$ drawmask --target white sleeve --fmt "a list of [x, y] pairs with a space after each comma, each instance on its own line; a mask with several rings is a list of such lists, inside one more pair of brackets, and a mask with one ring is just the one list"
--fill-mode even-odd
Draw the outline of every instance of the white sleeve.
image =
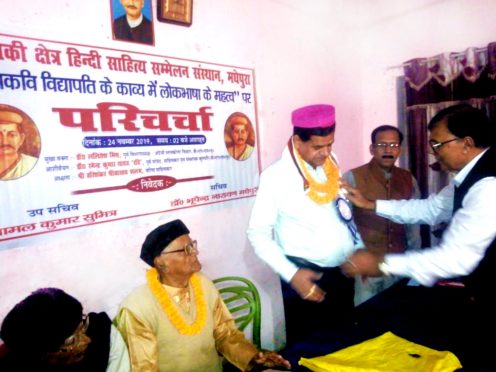
[[112, 323], [111, 327], [110, 344], [110, 348], [109, 359], [107, 367], [106, 372], [131, 372], [130, 361], [127, 347], [120, 333], [116, 327]]
[[488, 247], [496, 237], [496, 183], [496, 178], [489, 177], [481, 180], [473, 185], [463, 199], [462, 207], [456, 212], [447, 228], [439, 245], [428, 249], [400, 254], [390, 254], [385, 257], [385, 261], [388, 265], [392, 274], [411, 277], [424, 285], [433, 285], [439, 279], [468, 275], [475, 269], [485, 254]]
[[452, 214], [454, 190], [454, 184], [450, 183], [437, 194], [430, 195], [428, 199], [391, 200], [376, 200], [376, 213], [380, 216], [387, 218], [397, 223], [404, 224], [409, 224], [420, 223], [434, 225], [442, 222], [446, 222], [450, 220]]
[[252, 210], [247, 233], [248, 238], [254, 249], [256, 254], [284, 279], [289, 282], [298, 269], [295, 265], [288, 260], [284, 254], [282, 249], [273, 238], [275, 226], [278, 214], [278, 209], [275, 200], [273, 186], [273, 181], [267, 175], [262, 173], [256, 199]]

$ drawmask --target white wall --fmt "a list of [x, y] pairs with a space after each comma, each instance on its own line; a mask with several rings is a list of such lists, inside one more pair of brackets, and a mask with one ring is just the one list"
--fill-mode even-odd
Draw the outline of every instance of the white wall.
[[[361, 76], [361, 100], [363, 107], [359, 115], [366, 145], [370, 143], [369, 134], [376, 126], [387, 123], [395, 125], [397, 121], [396, 90], [395, 78], [403, 73], [401, 68], [391, 68], [413, 58], [434, 56], [446, 52], [459, 52], [471, 47], [485, 47], [490, 42], [496, 40], [496, 24], [492, 16], [496, 9], [496, 2], [489, 0], [442, 0], [398, 1], [380, 0], [378, 1], [360, 1], [360, 5], [366, 3], [370, 8], [370, 13], [375, 13], [376, 17], [366, 20], [359, 35], [360, 41], [359, 47]], [[359, 165], [361, 160], [356, 158], [351, 161], [352, 168]], [[369, 158], [367, 146], [363, 147], [365, 158]]]
[[[311, 103], [328, 102], [336, 105], [338, 122], [335, 148], [344, 171], [368, 160], [369, 133], [376, 125], [396, 122], [395, 78], [399, 70], [389, 68], [414, 57], [429, 56], [447, 51], [459, 51], [471, 46], [484, 46], [494, 39], [496, 2], [489, 0], [419, 0], [415, 1], [379, 0], [194, 0], [193, 24], [190, 28], [155, 22], [156, 47], [133, 45], [112, 40], [110, 29], [110, 5], [106, 0], [89, 0], [85, 1], [55, 0], [44, 1], [24, 0], [4, 6], [0, 32], [84, 44], [134, 50], [238, 66], [255, 68], [262, 162], [264, 168], [278, 158], [291, 132], [289, 121], [291, 109]], [[268, 348], [282, 346], [282, 309], [278, 279], [254, 254], [246, 239], [245, 231], [253, 199], [243, 200], [189, 209], [134, 221], [134, 228], [124, 228], [117, 224], [105, 224], [75, 233], [64, 240], [54, 234], [41, 244], [0, 251], [0, 320], [17, 301], [40, 286], [58, 286], [81, 299], [87, 310], [105, 310], [113, 315], [123, 297], [135, 286], [143, 282], [145, 266], [138, 258], [140, 246], [146, 234], [157, 225], [174, 218], [182, 218], [200, 243], [200, 257], [205, 271], [211, 278], [228, 274], [239, 274], [253, 279], [263, 294], [263, 344]], [[155, 12], [156, 0], [152, 0]]]

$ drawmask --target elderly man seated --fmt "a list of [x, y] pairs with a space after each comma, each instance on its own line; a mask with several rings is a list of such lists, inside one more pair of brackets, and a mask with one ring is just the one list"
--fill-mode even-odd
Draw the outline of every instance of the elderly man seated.
[[241, 370], [256, 370], [278, 366], [289, 369], [289, 363], [276, 353], [267, 351], [261, 352], [236, 328], [232, 317], [212, 281], [200, 273], [201, 265], [198, 259], [197, 242], [190, 238], [188, 229], [181, 220], [175, 220], [158, 227], [149, 233], [143, 244], [140, 257], [152, 267], [146, 274], [147, 283], [135, 289], [123, 302], [115, 320], [128, 345], [133, 371], [203, 371], [222, 371], [221, 355]]

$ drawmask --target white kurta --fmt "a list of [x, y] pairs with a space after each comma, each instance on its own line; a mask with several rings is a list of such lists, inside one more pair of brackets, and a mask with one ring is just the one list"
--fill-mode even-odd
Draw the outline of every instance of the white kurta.
[[[354, 250], [364, 245], [361, 239], [354, 243], [352, 235], [346, 224], [339, 216], [334, 201], [320, 205], [311, 200], [306, 194], [303, 188], [303, 180], [287, 148], [284, 149], [281, 159], [266, 169], [261, 175], [259, 187], [247, 231], [248, 237], [255, 250], [256, 254], [268, 264], [285, 280], [289, 282], [298, 269], [294, 264], [287, 259], [285, 255], [301, 257], [322, 267], [335, 267], [341, 265]], [[325, 177], [322, 167], [318, 167], [315, 171], [310, 167], [306, 169], [317, 179]]]
[[111, 325], [110, 344], [109, 360], [107, 367], [106, 372], [127, 372], [131, 371], [129, 356], [127, 347], [118, 329], [113, 325]]
[[21, 158], [17, 164], [10, 170], [0, 177], [1, 180], [13, 180], [21, 177], [28, 173], [35, 165], [38, 159], [34, 157], [24, 154], [19, 155]]
[[234, 148], [234, 146], [233, 146], [229, 148], [228, 149], [229, 154], [235, 159], [240, 161], [247, 160], [251, 155], [254, 149], [255, 148], [248, 144], [246, 144], [246, 146], [242, 154], [240, 154], [236, 156]]

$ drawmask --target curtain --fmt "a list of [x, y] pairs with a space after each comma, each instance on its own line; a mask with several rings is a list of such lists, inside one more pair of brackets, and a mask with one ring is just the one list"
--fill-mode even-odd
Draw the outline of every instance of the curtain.
[[[442, 109], [460, 103], [468, 103], [475, 107], [485, 110], [494, 124], [496, 116], [496, 41], [483, 48], [468, 48], [464, 52], [444, 53], [433, 57], [412, 59], [402, 64], [404, 72], [405, 106], [406, 120], [406, 134], [408, 138], [408, 156], [412, 173], [418, 181], [422, 197], [426, 197], [431, 193], [438, 191], [447, 184], [452, 176], [446, 172], [441, 171], [433, 156], [429, 152], [427, 125], [432, 117]], [[427, 227], [421, 228], [423, 246], [428, 246], [438, 234], [431, 235]]]

